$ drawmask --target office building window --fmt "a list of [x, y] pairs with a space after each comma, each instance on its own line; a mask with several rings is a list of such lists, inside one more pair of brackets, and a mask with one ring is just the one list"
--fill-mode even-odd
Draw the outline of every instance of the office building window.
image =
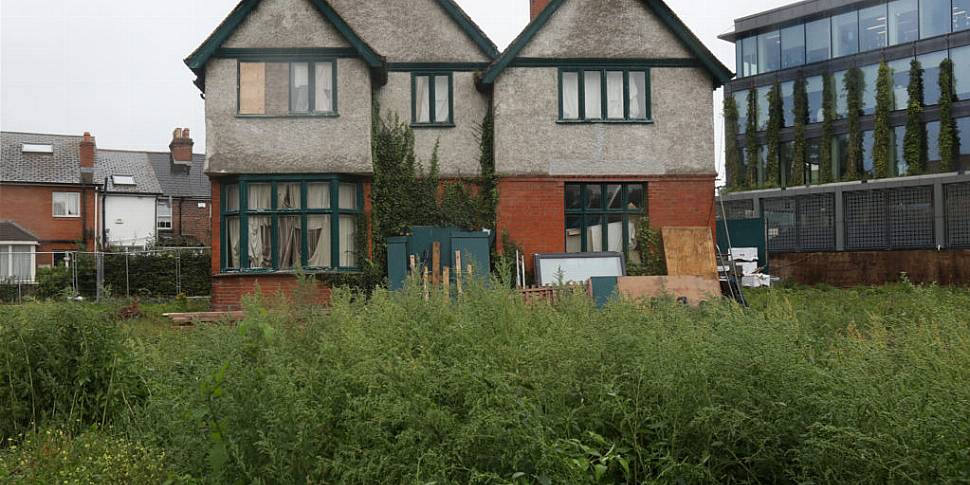
[[833, 57], [840, 57], [857, 53], [859, 50], [859, 34], [858, 11], [853, 11], [838, 15], [832, 17]]
[[876, 104], [876, 94], [879, 65], [874, 63], [873, 65], [861, 67], [863, 78], [863, 112], [867, 115], [875, 113]]
[[928, 154], [928, 161], [932, 162], [940, 160], [939, 145], [940, 123], [939, 121], [934, 121], [926, 123]]
[[849, 140], [847, 134], [841, 134], [836, 136], [835, 134], [832, 145], [832, 158], [834, 167], [833, 168], [839, 179], [843, 178], [847, 172], [848, 156], [848, 148]]
[[771, 86], [762, 86], [757, 89], [757, 98], [758, 116], [757, 120], [759, 131], [766, 129], [769, 121], [769, 108], [770, 110], [769, 95]]
[[889, 2], [888, 6], [889, 38], [889, 45], [895, 45], [912, 42], [917, 40], [919, 36], [918, 7], [917, 0], [894, 0]]
[[831, 20], [828, 18], [818, 20], [809, 22], [805, 25], [806, 47], [806, 62], [810, 63], [828, 60], [831, 56]]
[[941, 62], [947, 57], [947, 51], [939, 51], [937, 52], [921, 55], [917, 57], [924, 71], [923, 77], [924, 95], [924, 105], [933, 105], [938, 104], [940, 98], [939, 79], [939, 70]]
[[952, 0], [952, 29], [954, 33], [962, 30], [970, 29], [970, 0]]
[[779, 31], [773, 31], [758, 35], [758, 67], [759, 73], [764, 73], [774, 71], [779, 69], [781, 65], [781, 37]]
[[910, 80], [910, 68], [912, 60], [910, 57], [889, 62], [888, 64], [893, 73], [893, 91], [895, 104], [894, 109], [899, 110], [905, 110], [908, 104], [908, 87]]
[[800, 66], [805, 63], [805, 34], [804, 23], [781, 29], [781, 41], [782, 55], [781, 68], [787, 68]]
[[954, 64], [955, 92], [959, 100], [966, 100], [970, 99], [970, 46], [963, 47], [955, 48], [950, 50], [950, 56]]
[[794, 81], [789, 81], [780, 84], [782, 97], [784, 125], [786, 127], [790, 127], [794, 125]]
[[742, 52], [743, 76], [749, 76], [756, 75], [759, 73], [758, 66], [758, 53], [757, 36], [753, 36], [745, 38], [741, 41], [742, 45]]
[[860, 48], [862, 52], [881, 48], [886, 46], [888, 41], [887, 18], [887, 4], [879, 4], [871, 7], [860, 9], [859, 16]]
[[833, 91], [835, 98], [835, 110], [837, 118], [844, 118], [848, 115], [847, 98], [847, 92], [845, 89], [845, 76], [847, 71], [840, 71], [832, 74]]
[[866, 176], [866, 178], [871, 178], [875, 175], [874, 166], [874, 131], [863, 131], [863, 172]]
[[808, 105], [809, 123], [817, 123], [822, 122], [824, 117], [822, 108], [823, 100], [823, 76], [814, 76], [806, 79], [806, 86]]
[[734, 92], [733, 95], [738, 113], [738, 128], [739, 134], [744, 134], [746, 130], [748, 118], [748, 91], [745, 90]]
[[949, 33], [952, 22], [952, 13], [950, 9], [950, 0], [919, 0], [920, 30], [920, 38], [923, 39]]
[[897, 126], [893, 128], [894, 154], [895, 162], [894, 166], [895, 170], [895, 175], [900, 176], [906, 175], [908, 171], [908, 165], [905, 159], [904, 153], [905, 147], [905, 126]]

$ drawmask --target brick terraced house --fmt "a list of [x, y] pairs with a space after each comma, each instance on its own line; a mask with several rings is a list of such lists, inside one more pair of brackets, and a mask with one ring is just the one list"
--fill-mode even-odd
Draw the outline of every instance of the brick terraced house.
[[[528, 253], [622, 251], [635, 260], [634, 238], [637, 221], [648, 216], [654, 226], [713, 226], [714, 181], [713, 90], [734, 76], [701, 43], [662, 0], [532, 0], [532, 22], [502, 54], [453, 0], [243, 0], [186, 61], [204, 94], [207, 126], [206, 171], [212, 180], [213, 306], [218, 309], [237, 308], [242, 294], [292, 289], [297, 266], [312, 272], [353, 272], [359, 270], [355, 234], [358, 219], [369, 217], [372, 164], [371, 127], [376, 105], [382, 117], [396, 115], [414, 128], [416, 157], [427, 161], [438, 143], [441, 177], [452, 178], [479, 174], [479, 126], [490, 110], [494, 115], [494, 147], [499, 188], [497, 232], [507, 235]], [[330, 290], [320, 287], [319, 300], [326, 301]]]

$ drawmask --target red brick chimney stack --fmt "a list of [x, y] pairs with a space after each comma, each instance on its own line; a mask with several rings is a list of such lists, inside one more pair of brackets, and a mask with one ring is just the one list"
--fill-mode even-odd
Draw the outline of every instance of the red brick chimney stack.
[[531, 4], [530, 13], [530, 21], [535, 20], [538, 15], [547, 7], [551, 0], [530, 0]]
[[194, 143], [190, 136], [190, 130], [187, 128], [176, 128], [173, 133], [173, 137], [169, 146], [171, 153], [171, 158], [174, 163], [191, 164], [193, 157], [193, 147]]
[[79, 151], [80, 165], [83, 168], [93, 168], [95, 164], [96, 148], [96, 139], [88, 132], [84, 132], [82, 140], [80, 143]]

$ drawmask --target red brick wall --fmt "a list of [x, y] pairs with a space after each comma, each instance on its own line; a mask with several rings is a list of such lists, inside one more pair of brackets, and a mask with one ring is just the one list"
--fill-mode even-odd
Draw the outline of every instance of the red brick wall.
[[[95, 196], [93, 188], [83, 188], [75, 186], [4, 185], [0, 186], [0, 219], [14, 221], [38, 237], [41, 243], [37, 251], [42, 252], [63, 249], [77, 249], [76, 241], [84, 240], [89, 250], [94, 247], [95, 210], [94, 205]], [[52, 196], [53, 192], [80, 192], [82, 201], [80, 218], [57, 218], [52, 215]], [[38, 264], [49, 264], [49, 257], [38, 256]]]
[[[258, 290], [261, 295], [269, 298], [280, 297], [289, 298], [297, 287], [298, 281], [293, 274], [267, 274], [265, 275], [217, 275], [212, 278], [211, 311], [232, 311], [241, 309], [242, 298], [247, 295], [254, 295]], [[331, 289], [320, 282], [315, 282], [312, 297], [312, 303], [324, 305], [330, 303]]]
[[[173, 199], [173, 205], [172, 230], [173, 234], [192, 238], [208, 246], [211, 242], [211, 229], [210, 208], [211, 202], [197, 199]], [[204, 203], [206, 207], [198, 207], [199, 203]]]
[[530, 270], [532, 265], [531, 255], [537, 253], [560, 253], [565, 251], [565, 229], [564, 186], [566, 182], [618, 181], [647, 183], [648, 211], [652, 227], [659, 228], [670, 226], [710, 226], [714, 230], [715, 219], [714, 206], [714, 176], [626, 177], [581, 177], [559, 178], [523, 177], [504, 178], [499, 181], [499, 192], [497, 236], [500, 240], [506, 232], [514, 242], [522, 247], [526, 254], [526, 263]]

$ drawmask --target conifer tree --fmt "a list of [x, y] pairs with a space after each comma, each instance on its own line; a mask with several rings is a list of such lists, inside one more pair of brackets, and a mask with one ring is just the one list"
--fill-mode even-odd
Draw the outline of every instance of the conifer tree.
[[938, 168], [938, 172], [948, 172], [954, 170], [959, 156], [959, 136], [956, 121], [953, 116], [953, 102], [955, 101], [953, 63], [950, 59], [946, 58], [940, 64], [939, 78], [940, 98], [939, 102], [940, 118], [940, 129], [938, 141], [940, 160]]
[[823, 114], [822, 139], [820, 145], [820, 151], [819, 182], [822, 184], [833, 182], [833, 171], [832, 148], [834, 133], [833, 122], [836, 116], [835, 109], [835, 100], [836, 92], [833, 79], [830, 73], [823, 76], [823, 99], [822, 104]]
[[791, 168], [787, 175], [786, 186], [796, 186], [805, 184], [805, 172], [807, 168], [807, 151], [806, 128], [809, 118], [807, 92], [807, 83], [803, 77], [799, 77], [794, 83], [794, 104], [793, 108], [794, 122], [794, 138]]
[[863, 94], [864, 84], [862, 71], [857, 66], [848, 70], [844, 78], [844, 88], [847, 94], [848, 122], [848, 145], [845, 175], [843, 180], [858, 180], [864, 155], [863, 138], [861, 127], [861, 117], [863, 113]]
[[753, 188], [757, 186], [758, 178], [758, 166], [760, 159], [760, 148], [757, 140], [758, 122], [757, 118], [758, 108], [757, 93], [755, 89], [751, 89], [748, 94], [748, 112], [746, 131], [746, 150], [745, 163], [746, 165], [745, 188]]
[[780, 172], [780, 132], [784, 122], [784, 112], [780, 86], [778, 82], [775, 82], [770, 89], [768, 94], [769, 110], [769, 117], [767, 125], [766, 138], [767, 151], [764, 186], [769, 187], [774, 187], [778, 185]]
[[910, 70], [910, 81], [907, 89], [909, 98], [907, 107], [906, 126], [904, 141], [904, 158], [908, 166], [908, 175], [916, 175], [925, 173], [928, 156], [927, 133], [922, 118], [924, 102], [923, 71], [921, 64], [918, 60], [912, 60]]
[[741, 167], [740, 152], [740, 147], [738, 143], [739, 128], [738, 123], [739, 119], [738, 107], [733, 95], [726, 94], [724, 101], [725, 141], [725, 159], [726, 181], [728, 187], [732, 189], [738, 189], [742, 184], [743, 175]]
[[879, 67], [876, 91], [876, 101], [874, 129], [873, 159], [875, 178], [886, 178], [892, 176], [891, 169], [894, 151], [892, 141], [892, 130], [890, 122], [890, 116], [894, 105], [893, 84], [893, 74], [887, 63], [883, 60]]

